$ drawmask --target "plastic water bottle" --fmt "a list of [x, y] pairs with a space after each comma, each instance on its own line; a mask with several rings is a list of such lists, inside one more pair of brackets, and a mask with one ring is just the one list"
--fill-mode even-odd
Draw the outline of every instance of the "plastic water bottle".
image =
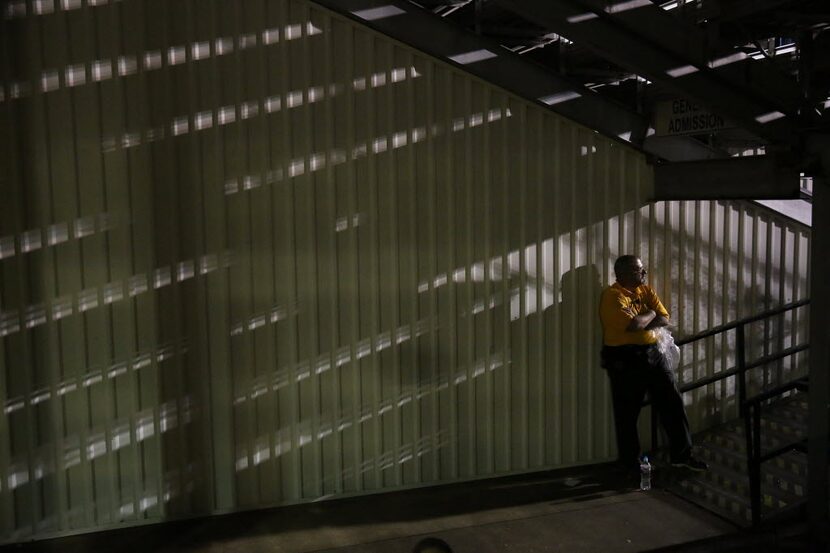
[[651, 485], [652, 467], [647, 456], [643, 456], [640, 465], [640, 473], [641, 477], [640, 484], [640, 490], [647, 491], [651, 489]]

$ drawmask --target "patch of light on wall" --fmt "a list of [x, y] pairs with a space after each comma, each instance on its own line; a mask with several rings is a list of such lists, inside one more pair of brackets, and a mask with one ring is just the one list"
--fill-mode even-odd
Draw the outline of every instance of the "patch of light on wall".
[[[314, 86], [304, 90], [289, 91], [284, 95], [274, 95], [261, 100], [249, 100], [236, 105], [223, 106], [214, 110], [205, 110], [192, 115], [174, 117], [167, 128], [172, 136], [180, 136], [188, 133], [210, 129], [216, 124], [221, 126], [248, 119], [261, 115], [281, 111], [283, 106], [290, 109], [318, 102], [326, 98], [333, 98], [342, 91], [342, 85], [332, 84], [327, 87]], [[102, 149], [106, 154], [122, 149], [126, 149], [157, 141], [165, 138], [166, 127], [157, 127], [143, 132], [128, 132], [119, 137], [107, 137], [102, 142]], [[401, 82], [408, 72], [410, 78], [422, 77], [414, 67], [393, 69], [388, 72], [376, 73], [369, 77], [373, 87], [385, 85], [389, 82]], [[366, 78], [358, 78], [353, 83], [353, 89], [362, 91], [366, 86]], [[394, 77], [387, 81], [387, 75]]]
[[67, 67], [64, 74], [66, 87], [80, 86], [86, 83], [86, 67], [82, 64], [78, 64], [76, 65], [72, 65]]
[[114, 228], [114, 219], [110, 213], [103, 212], [96, 215], [82, 217], [74, 220], [52, 224], [43, 229], [32, 229], [24, 232], [17, 236], [11, 235], [0, 238], [0, 259], [11, 257], [18, 253], [24, 254], [46, 247], [56, 246], [72, 239], [79, 239], [97, 233], [105, 232]]
[[500, 305], [501, 305], [501, 296], [497, 294], [490, 297], [489, 301], [482, 299], [475, 302], [470, 312], [473, 316], [474, 315], [484, 312], [486, 310], [491, 310]]
[[[464, 283], [467, 279], [467, 272], [465, 268], [459, 268], [452, 272], [452, 281], [455, 283]], [[449, 282], [449, 277], [447, 273], [441, 273], [435, 277], [431, 282], [434, 288], [441, 287]], [[418, 292], [425, 292], [429, 290], [430, 281], [422, 281], [418, 286]]]
[[[235, 467], [239, 473], [271, 459], [301, 448], [318, 440], [322, 440], [353, 426], [347, 417], [354, 416], [352, 411], [335, 420], [330, 417], [302, 421], [290, 427], [283, 427], [271, 434], [262, 435], [255, 438], [253, 453], [249, 455], [248, 448], [244, 446], [237, 447]], [[361, 472], [365, 473], [377, 469], [388, 469], [396, 464], [403, 464], [449, 445], [448, 431], [440, 430], [434, 434], [420, 438], [416, 441], [402, 444], [393, 451], [384, 453], [376, 458], [364, 459], [361, 464]], [[361, 424], [389, 411], [390, 406], [385, 402], [377, 411], [368, 406], [361, 406], [358, 411]], [[345, 468], [343, 474], [349, 473], [352, 469]], [[314, 426], [318, 429], [315, 435]], [[274, 443], [272, 448], [268, 443]]]
[[[138, 64], [136, 57], [132, 56], [120, 56], [116, 61], [118, 75], [123, 77], [129, 75], [133, 74], [137, 72]], [[93, 62], [96, 63], [104, 63], [102, 62]]]
[[10, 467], [9, 474], [7, 478], [7, 487], [9, 490], [13, 490], [29, 482], [29, 470], [27, 465], [23, 464], [17, 464]]
[[[525, 316], [535, 313], [539, 309], [547, 309], [557, 301], [553, 293], [554, 288], [553, 284], [555, 276], [545, 269], [543, 275], [536, 274], [536, 266], [535, 261], [538, 257], [542, 257], [543, 267], [552, 267], [551, 257], [554, 251], [554, 243], [552, 239], [544, 240], [540, 245], [532, 244], [524, 248], [523, 252], [526, 265], [525, 270], [529, 279], [537, 281], [531, 300], [530, 292], [526, 292], [527, 301], [525, 307]], [[506, 272], [501, 265], [501, 257], [492, 258], [487, 263], [491, 268], [490, 280], [502, 279], [507, 280], [520, 272], [521, 258], [519, 249], [507, 253], [508, 266]], [[431, 280], [421, 281], [417, 287], [419, 293], [429, 292], [430, 283], [434, 289], [446, 284], [449, 280], [448, 273], [440, 273]], [[520, 290], [516, 288], [510, 291], [511, 317], [519, 313]], [[483, 272], [484, 262], [478, 262], [471, 265], [470, 276], [471, 281], [483, 281]], [[451, 273], [453, 282], [460, 283], [467, 281], [467, 272], [466, 268], [458, 268]], [[567, 271], [567, 267], [563, 265], [564, 269], [560, 272], [559, 279]], [[568, 248], [567, 244], [559, 247]], [[536, 297], [539, 293], [538, 303]]]
[[[6, 19], [13, 19], [25, 17], [29, 15], [37, 16], [46, 15], [53, 13], [58, 9], [65, 11], [72, 11], [82, 7], [82, 0], [31, 0], [32, 8], [31, 13], [27, 12], [26, 0], [11, 0], [6, 6], [3, 14]], [[87, 6], [92, 7], [107, 4], [109, 0], [87, 0]]]
[[158, 503], [158, 496], [154, 494], [148, 494], [141, 498], [139, 502], [139, 508], [141, 511], [145, 511], [156, 506]]
[[267, 310], [251, 316], [244, 320], [236, 322], [231, 326], [230, 335], [235, 336], [240, 335], [244, 332], [248, 331], [252, 331], [269, 324], [275, 324], [286, 319], [289, 313], [296, 314], [296, 303], [287, 306], [277, 305]]
[[[146, 273], [131, 276], [125, 280], [113, 282], [80, 291], [75, 296], [78, 314], [103, 305], [108, 305], [123, 300], [125, 287], [129, 298], [146, 292], [151, 288], [158, 289], [174, 283], [171, 266], [165, 266]], [[63, 296], [50, 301], [50, 307], [44, 304], [33, 304], [22, 308], [22, 317], [17, 310], [0, 311], [0, 337], [20, 331], [21, 323], [25, 330], [47, 323], [50, 319], [46, 313], [50, 313], [53, 322], [73, 314], [73, 299], [67, 296]], [[176, 268], [176, 283], [194, 277], [195, 272], [187, 268], [199, 266], [199, 274], [203, 275], [218, 268], [220, 264], [225, 269], [233, 263], [233, 255], [229, 250], [219, 254], [208, 254], [197, 259], [180, 261], [172, 266]]]
[[407, 13], [404, 10], [396, 6], [390, 4], [378, 7], [362, 10], [352, 11], [351, 14], [366, 21], [373, 21]]
[[[80, 464], [83, 458], [93, 460], [114, 453], [130, 444], [132, 431], [130, 421], [118, 421], [107, 431], [102, 429], [93, 431], [83, 438], [78, 435], [65, 436], [58, 441], [57, 448], [62, 453], [59, 457], [58, 470], [66, 470]], [[26, 468], [26, 477], [20, 475], [23, 464], [12, 464], [6, 482], [11, 489], [29, 483], [30, 473], [36, 482], [57, 471], [53, 458], [40, 453], [32, 458]], [[150, 408], [137, 414], [135, 426], [135, 434], [138, 441], [149, 438], [157, 434], [154, 424], [155, 411]], [[175, 401], [170, 401], [160, 406], [158, 413], [163, 432], [165, 427], [169, 430], [177, 426], [170, 421], [177, 420], [178, 416]], [[189, 410], [191, 399], [187, 397], [182, 400], [183, 408]], [[108, 432], [111, 437], [111, 441], [107, 440]], [[182, 420], [190, 418], [182, 416]]]
[[187, 345], [183, 342], [171, 342], [153, 349], [147, 350], [99, 368], [90, 368], [84, 374], [66, 379], [49, 388], [41, 388], [34, 391], [27, 396], [20, 396], [6, 400], [3, 407], [4, 413], [8, 415], [24, 408], [27, 404], [33, 407], [39, 404], [80, 390], [84, 390], [103, 382], [114, 379], [131, 371], [138, 372], [154, 363], [159, 364], [176, 356], [184, 355], [187, 351]]
[[54, 0], [34, 0], [32, 3], [32, 9], [35, 14], [39, 15], [43, 15], [53, 13], [55, 8], [54, 4]]
[[462, 65], [466, 65], [497, 57], [496, 53], [486, 49], [477, 50], [463, 53], [450, 56], [448, 56], [448, 59]]
[[280, 369], [268, 377], [263, 377], [254, 383], [245, 391], [234, 399], [233, 405], [240, 405], [248, 401], [253, 400], [267, 392], [269, 385], [271, 391], [275, 392], [295, 382], [299, 383], [315, 375], [319, 375], [347, 364], [353, 361], [357, 361], [376, 353], [423, 335], [429, 332], [432, 323], [430, 319], [421, 319], [412, 325], [406, 324], [361, 340], [351, 346], [345, 346], [333, 352], [322, 353], [315, 359], [301, 361], [288, 368]]
[[453, 383], [457, 385], [481, 376], [488, 372], [492, 372], [499, 368], [507, 365], [511, 362], [502, 354], [492, 354], [486, 358], [477, 360], [469, 367], [456, 372], [453, 378]]
[[338, 218], [335, 222], [335, 232], [343, 232], [351, 228], [355, 228], [359, 226], [362, 215], [363, 214], [357, 213], [350, 216], [345, 216]]
[[[321, 34], [322, 30], [309, 22], [305, 24], [296, 24], [268, 29], [258, 34], [246, 34], [235, 38], [230, 36], [220, 37], [210, 41], [199, 41], [187, 44], [172, 46], [165, 50], [148, 50], [135, 56], [127, 55], [66, 66], [61, 69], [48, 69], [42, 72], [38, 81], [40, 91], [44, 93], [110, 79], [115, 75], [123, 77], [137, 73], [140, 66], [144, 72], [156, 71], [167, 66], [175, 66], [190, 61], [200, 61], [215, 56], [221, 56], [229, 54], [236, 50], [243, 50], [255, 47], [261, 44], [267, 46], [279, 42], [281, 38], [286, 41]], [[6, 87], [0, 87], [0, 102], [8, 96], [3, 92], [4, 88], [10, 88], [9, 99], [15, 99], [28, 96], [32, 85], [22, 82], [8, 83]]]
[[[279, 168], [269, 169], [261, 175], [249, 175], [228, 179], [224, 185], [224, 195], [231, 195], [244, 191], [260, 188], [262, 184], [270, 185], [283, 179], [284, 175], [293, 178], [321, 170], [328, 166], [333, 166], [365, 157], [370, 153], [379, 154], [426, 140], [428, 131], [432, 137], [440, 136], [443, 132], [442, 128], [436, 125], [427, 130], [424, 126], [406, 131], [400, 131], [374, 138], [370, 142], [356, 144], [350, 153], [338, 148], [327, 153], [320, 152], [288, 161], [285, 170]], [[458, 132], [488, 123], [492, 123], [512, 116], [510, 109], [496, 109], [475, 113], [465, 117], [456, 118], [452, 123], [452, 132]]]

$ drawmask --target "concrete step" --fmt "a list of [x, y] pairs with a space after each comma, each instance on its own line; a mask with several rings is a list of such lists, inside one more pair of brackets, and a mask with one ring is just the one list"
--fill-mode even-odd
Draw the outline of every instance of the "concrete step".
[[[777, 485], [787, 492], [802, 496], [806, 480], [807, 455], [797, 451], [792, 451], [763, 463], [761, 469], [761, 481]], [[720, 467], [733, 473], [742, 475], [748, 481], [745, 453], [719, 447], [712, 444], [704, 444], [697, 447], [697, 455], [704, 460], [712, 467]]]
[[698, 505], [742, 526], [747, 526], [751, 521], [751, 512], [749, 500], [746, 496], [728, 491], [705, 480], [693, 477], [683, 479], [666, 487], [678, 495]]
[[[749, 505], [749, 479], [745, 470], [739, 470], [711, 461], [709, 471], [699, 473], [667, 467], [657, 472], [656, 483], [684, 496], [688, 492], [695, 493], [697, 502], [710, 502], [721, 511], [726, 510], [730, 517], [742, 512], [736, 505]], [[805, 482], [801, 479], [787, 479], [778, 474], [762, 470], [761, 483], [761, 499], [764, 513], [768, 514], [789, 508], [804, 501]]]
[[[746, 471], [746, 455], [745, 440], [742, 432], [738, 434], [725, 432], [711, 439], [703, 438], [696, 442], [702, 453], [708, 455], [716, 462], [723, 462]], [[792, 456], [782, 455], [765, 462], [763, 466], [776, 466], [789, 473], [806, 476], [807, 464], [806, 455]], [[762, 452], [769, 451], [771, 447], [777, 447], [793, 443], [794, 440], [770, 439], [762, 442]]]
[[[670, 468], [665, 450], [656, 455], [658, 465], [657, 484], [707, 509], [740, 525], [751, 524], [750, 494], [743, 419], [735, 419], [695, 436], [695, 454], [709, 464], [710, 470], [700, 473]], [[761, 467], [761, 492], [762, 518], [770, 519], [798, 509], [806, 502], [807, 456], [799, 451], [791, 451], [763, 463]], [[806, 394], [798, 393], [764, 406], [761, 422], [762, 452], [770, 451], [806, 438], [807, 402]]]

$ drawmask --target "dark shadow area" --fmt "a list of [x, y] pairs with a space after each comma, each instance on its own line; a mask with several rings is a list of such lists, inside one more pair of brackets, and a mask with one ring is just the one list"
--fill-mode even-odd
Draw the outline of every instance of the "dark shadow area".
[[583, 502], [631, 491], [638, 483], [620, 477], [613, 464], [593, 465], [464, 483], [292, 506], [244, 512], [206, 518], [175, 521], [130, 528], [0, 547], [0, 552], [57, 552], [66, 553], [116, 550], [122, 552], [169, 551], [196, 550], [232, 540], [324, 527], [344, 527], [370, 523], [416, 521], [545, 502], [554, 503]]
[[769, 525], [762, 529], [741, 531], [730, 535], [708, 538], [678, 545], [648, 550], [646, 553], [712, 553], [719, 552], [742, 553], [767, 553], [809, 551], [810, 547], [806, 526], [802, 523], [787, 523], [778, 525]]

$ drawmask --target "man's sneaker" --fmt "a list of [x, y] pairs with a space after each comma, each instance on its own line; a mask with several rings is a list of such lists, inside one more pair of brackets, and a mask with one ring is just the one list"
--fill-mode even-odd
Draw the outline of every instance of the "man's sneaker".
[[692, 456], [691, 456], [683, 460], [677, 461], [672, 461], [671, 464], [673, 467], [682, 468], [688, 469], [697, 472], [703, 472], [709, 469], [707, 463]]

